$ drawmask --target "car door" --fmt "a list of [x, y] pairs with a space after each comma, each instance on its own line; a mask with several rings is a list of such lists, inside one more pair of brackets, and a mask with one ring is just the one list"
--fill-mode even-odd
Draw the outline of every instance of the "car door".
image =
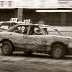
[[21, 26], [23, 25], [16, 27], [13, 31], [10, 37], [11, 37], [12, 42], [14, 43], [15, 47], [22, 48], [24, 48], [24, 46], [26, 43], [27, 37], [27, 33], [24, 34], [22, 31], [22, 27], [25, 25]]
[[[45, 51], [49, 51], [50, 50], [50, 46], [52, 44], [52, 42], [54, 42], [54, 37], [52, 35], [44, 35], [43, 31], [40, 28], [37, 27], [34, 27], [40, 29], [37, 32], [40, 32], [37, 34], [37, 33], [36, 34], [34, 33], [35, 31], [33, 31], [34, 29], [32, 28], [32, 29], [30, 29], [30, 32], [29, 35], [27, 36], [27, 40], [26, 40], [26, 47], [27, 49], [30, 49], [37, 52], [45, 52]], [[33, 33], [32, 34], [30, 34], [31, 33], [31, 30], [32, 30]], [[36, 29], [37, 30], [37, 29]], [[40, 30], [40, 31], [39, 31]]]
[[[34, 34], [34, 30], [33, 32], [34, 29], [33, 28], [32, 26], [32, 28], [30, 28], [30, 33], [31, 33], [31, 29], [32, 31], [33, 33], [31, 34], [28, 34], [26, 41], [26, 48], [30, 50], [30, 49], [34, 51], [45, 51], [45, 48], [46, 40], [44, 35], [41, 35], [41, 33], [40, 34], [38, 33], [39, 34]], [[40, 30], [41, 31], [38, 27], [37, 27], [34, 27], [35, 28], [36, 28], [37, 31], [37, 28]], [[39, 32], [40, 31], [38, 31], [38, 32]]]

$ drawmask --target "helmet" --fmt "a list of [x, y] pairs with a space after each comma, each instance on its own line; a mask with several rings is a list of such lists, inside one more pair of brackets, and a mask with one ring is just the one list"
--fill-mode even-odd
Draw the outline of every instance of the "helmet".
[[34, 30], [34, 31], [36, 34], [40, 34], [40, 29], [35, 27]]

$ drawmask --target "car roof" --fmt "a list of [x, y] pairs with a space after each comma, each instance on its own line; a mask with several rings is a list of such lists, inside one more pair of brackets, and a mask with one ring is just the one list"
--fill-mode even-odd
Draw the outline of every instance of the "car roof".
[[32, 23], [26, 24], [25, 22], [21, 22], [20, 20], [20, 22], [12, 21], [2, 21], [0, 22], [1, 24], [4, 23], [17, 23], [19, 25], [39, 25], [37, 24], [30, 24]]
[[25, 25], [36, 26], [45, 27], [49, 27], [50, 25], [38, 24], [34, 24], [30, 23], [28, 24], [22, 23], [18, 23], [18, 25]]
[[12, 21], [1, 21], [0, 24], [1, 22], [0, 26], [2, 23], [16, 23], [18, 25], [24, 25], [35, 26], [45, 27], [49, 27], [50, 25], [38, 24], [31, 24], [33, 23], [26, 24], [25, 22], [19, 21], [20, 22]]
[[3, 21], [0, 23], [15, 23], [17, 22], [11, 21]]
[[29, 26], [27, 25], [32, 26], [40, 26], [37, 24], [26, 24], [20, 23], [17, 25], [26, 25]]

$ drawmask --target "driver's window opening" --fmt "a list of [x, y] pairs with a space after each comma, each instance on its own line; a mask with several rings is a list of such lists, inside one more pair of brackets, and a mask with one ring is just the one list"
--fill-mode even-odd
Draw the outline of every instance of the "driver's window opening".
[[40, 31], [39, 27], [35, 26], [31, 26], [30, 30], [29, 35], [41, 35], [41, 29]]
[[28, 26], [19, 26], [15, 28], [14, 31], [15, 33], [26, 34], [27, 34], [28, 28]]

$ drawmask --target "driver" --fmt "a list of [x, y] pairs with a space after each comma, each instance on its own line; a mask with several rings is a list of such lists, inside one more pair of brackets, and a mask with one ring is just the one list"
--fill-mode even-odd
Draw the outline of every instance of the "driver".
[[40, 29], [36, 27], [34, 28], [34, 32], [36, 35], [40, 35], [41, 33]]

